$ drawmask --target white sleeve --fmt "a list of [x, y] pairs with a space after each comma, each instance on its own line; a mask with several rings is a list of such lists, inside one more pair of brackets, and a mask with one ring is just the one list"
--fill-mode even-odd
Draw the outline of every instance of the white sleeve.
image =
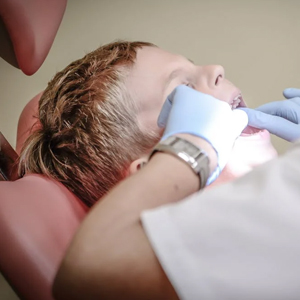
[[141, 218], [146, 233], [161, 265], [175, 289], [180, 299], [193, 300], [242, 300], [283, 300], [300, 299], [300, 144], [295, 144], [293, 148], [283, 156], [257, 168], [252, 172], [235, 181], [204, 192], [200, 192], [178, 203], [143, 212]]

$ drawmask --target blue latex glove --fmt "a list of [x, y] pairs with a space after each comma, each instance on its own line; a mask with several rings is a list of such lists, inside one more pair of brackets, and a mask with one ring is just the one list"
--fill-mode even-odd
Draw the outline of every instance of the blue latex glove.
[[233, 145], [236, 139], [247, 125], [248, 119], [247, 114], [242, 111], [236, 110], [232, 111], [229, 105], [209, 95], [197, 91], [187, 86], [181, 85], [174, 90], [167, 99], [164, 104], [158, 120], [159, 127], [166, 127], [162, 139], [163, 140], [172, 135], [180, 133], [188, 133], [203, 138], [211, 144], [217, 153], [218, 157], [218, 167], [208, 179], [207, 184], [209, 184], [217, 178], [228, 161]]
[[239, 108], [247, 113], [249, 120], [248, 125], [261, 129], [267, 129], [271, 133], [276, 135], [288, 141], [292, 142], [300, 138], [300, 89], [288, 88], [283, 91], [283, 95], [287, 98], [287, 100], [271, 102], [263, 105], [255, 109], [245, 108]]

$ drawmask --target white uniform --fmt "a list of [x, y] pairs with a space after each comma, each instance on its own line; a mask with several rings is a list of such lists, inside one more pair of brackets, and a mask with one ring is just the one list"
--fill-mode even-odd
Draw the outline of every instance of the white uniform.
[[142, 217], [143, 226], [160, 263], [180, 298], [188, 300], [228, 300], [281, 300], [300, 299], [300, 143], [298, 142], [284, 155], [257, 168], [252, 172], [235, 181], [204, 192], [199, 192], [178, 203], [143, 212]]

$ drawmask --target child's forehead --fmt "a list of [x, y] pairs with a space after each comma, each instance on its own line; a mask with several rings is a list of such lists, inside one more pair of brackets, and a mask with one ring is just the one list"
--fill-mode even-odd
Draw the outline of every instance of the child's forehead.
[[190, 69], [192, 64], [190, 60], [185, 57], [181, 55], [175, 54], [158, 47], [144, 47], [138, 50], [135, 63], [132, 68], [130, 74], [134, 78], [141, 77], [146, 79], [153, 80], [165, 81], [169, 78], [171, 74], [180, 70]]
[[178, 54], [173, 53], [157, 47], [144, 47], [140, 49], [139, 49], [137, 53], [136, 64], [150, 65], [156, 62], [157, 63], [168, 63], [179, 60], [187, 60], [186, 58]]

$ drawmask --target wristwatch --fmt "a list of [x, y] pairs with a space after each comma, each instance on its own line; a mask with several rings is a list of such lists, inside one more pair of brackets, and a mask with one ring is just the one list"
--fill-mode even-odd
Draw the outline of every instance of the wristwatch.
[[177, 136], [171, 136], [166, 139], [160, 142], [155, 146], [150, 155], [149, 161], [153, 155], [157, 152], [165, 152], [177, 157], [182, 160], [189, 165], [192, 169], [200, 178], [200, 189], [204, 188], [210, 173], [209, 166], [209, 159], [207, 153], [202, 149], [187, 140]]

